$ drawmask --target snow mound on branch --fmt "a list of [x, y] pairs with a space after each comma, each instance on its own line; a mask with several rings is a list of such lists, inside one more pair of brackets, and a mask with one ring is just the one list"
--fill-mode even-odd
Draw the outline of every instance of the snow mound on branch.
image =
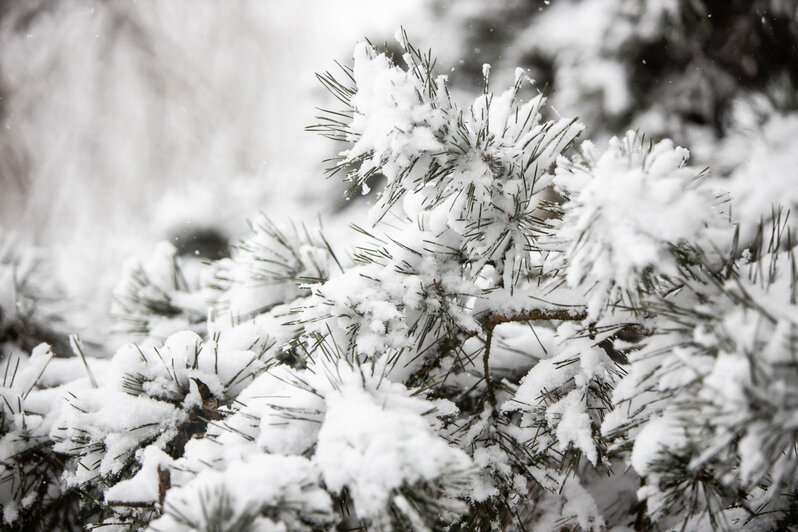
[[[141, 447], [152, 445], [164, 450], [196, 418], [216, 415], [223, 403], [238, 395], [266, 366], [270, 352], [257, 354], [247, 350], [221, 349], [214, 338], [204, 341], [192, 331], [181, 331], [170, 336], [162, 346], [142, 349], [132, 344], [122, 347], [111, 360], [100, 387], [84, 389], [68, 394], [66, 403], [58, 412], [50, 434], [56, 451], [71, 457], [64, 478], [71, 485], [81, 485], [101, 477], [103, 483], [108, 483], [108, 476], [121, 473], [133, 463], [133, 457]], [[227, 344], [222, 340], [227, 333], [221, 332], [218, 338], [220, 343]], [[254, 347], [260, 340], [250, 342]]]
[[162, 488], [161, 471], [166, 471], [166, 467], [172, 462], [171, 458], [156, 446], [148, 446], [139, 452], [140, 456], [141, 468], [135, 476], [110, 487], [104, 494], [106, 502], [112, 505], [117, 504], [151, 504], [159, 502], [160, 491]]
[[561, 451], [566, 451], [571, 443], [583, 452], [592, 465], [597, 463], [598, 456], [592, 434], [592, 421], [586, 410], [583, 391], [579, 389], [574, 389], [547, 410], [547, 418], [550, 424], [556, 425], [555, 433], [558, 441], [557, 448]]
[[477, 471], [466, 453], [439, 436], [441, 417], [454, 415], [457, 409], [447, 400], [430, 401], [415, 395], [401, 383], [389, 381], [384, 375], [386, 364], [378, 362], [362, 366], [342, 359], [309, 360], [307, 368], [298, 370], [280, 366], [258, 376], [236, 399], [237, 411], [222, 423], [209, 428], [207, 438], [191, 440], [184, 455], [171, 469], [173, 486], [190, 486], [209, 466], [218, 471], [225, 471], [224, 478], [236, 478], [230, 468], [255, 456], [307, 456], [328, 490], [333, 493], [346, 492], [351, 499], [354, 513], [377, 528], [390, 525], [391, 516], [398, 512], [410, 520], [423, 519], [413, 507], [419, 497], [438, 506], [440, 518], [452, 520], [467, 509], [461, 499]]
[[571, 445], [582, 452], [594, 466], [598, 463], [599, 456], [594, 438], [594, 427], [598, 423], [590, 415], [595, 406], [589, 397], [589, 389], [593, 381], [612, 382], [614, 363], [601, 348], [591, 345], [597, 341], [586, 338], [574, 338], [580, 330], [571, 323], [565, 323], [558, 328], [556, 339], [556, 354], [541, 360], [522, 379], [514, 396], [502, 405], [501, 410], [508, 413], [519, 410], [523, 413], [521, 426], [532, 427], [539, 425], [543, 420], [556, 439], [551, 445], [561, 451], [566, 451]]
[[332, 524], [332, 500], [319, 484], [319, 474], [311, 463], [304, 457], [258, 454], [232, 464], [224, 471], [203, 470], [189, 485], [171, 488], [164, 502], [165, 515], [151, 524], [151, 529], [166, 532], [186, 532], [196, 530], [256, 530], [266, 532], [309, 531], [322, 529]]
[[220, 350], [216, 340], [204, 341], [193, 331], [181, 331], [170, 336], [160, 348], [141, 349], [133, 344], [124, 345], [115, 355], [110, 369], [111, 383], [115, 383], [118, 389], [131, 393], [143, 393], [154, 398], [174, 400], [183, 396], [199, 381], [215, 396], [235, 397], [255, 375], [264, 368], [266, 363], [260, 355], [248, 350], [228, 349]]
[[122, 471], [130, 457], [143, 442], [155, 440], [159, 446], [163, 446], [177, 434], [177, 428], [186, 418], [185, 414], [171, 404], [144, 396], [136, 397], [124, 392], [106, 388], [82, 390], [80, 396], [72, 399], [71, 406], [64, 407], [54, 426], [51, 436], [56, 443], [53, 448], [57, 452], [76, 457], [64, 476], [68, 485], [80, 485], [102, 476], [116, 474]]
[[667, 414], [648, 422], [636, 437], [630, 460], [633, 467], [642, 477], [652, 472], [652, 466], [658, 459], [662, 459], [662, 455], [670, 449], [677, 449], [685, 444], [686, 439], [682, 425], [672, 415]]
[[[744, 235], [754, 230], [761, 221], [770, 219], [780, 205], [794, 213], [798, 207], [798, 188], [795, 184], [798, 173], [798, 152], [794, 147], [794, 140], [798, 134], [798, 113], [784, 116], [775, 115], [759, 128], [756, 134], [746, 139], [748, 159], [731, 174], [728, 186], [731, 194], [734, 219], [739, 222], [744, 230]], [[798, 217], [790, 216], [789, 225], [795, 230], [798, 226]]]
[[353, 77], [358, 90], [352, 97], [351, 103], [355, 110], [351, 127], [356, 142], [344, 155], [351, 161], [366, 156], [361, 172], [382, 168], [384, 175], [390, 180], [395, 178], [403, 168], [409, 167], [415, 158], [424, 153], [441, 150], [443, 146], [437, 138], [439, 131], [446, 123], [446, 116], [429, 101], [423, 101], [421, 96], [425, 91], [422, 83], [413, 73], [391, 65], [389, 58], [384, 54], [378, 54], [368, 43], [360, 43], [355, 47]]
[[[375, 356], [388, 350], [407, 348], [412, 345], [408, 314], [417, 314], [422, 303], [423, 286], [418, 276], [401, 274], [380, 265], [367, 265], [357, 267], [314, 288], [314, 292], [301, 317], [308, 322], [307, 330], [315, 330], [323, 334], [326, 327], [332, 325], [344, 330], [353, 330], [353, 344], [357, 353], [366, 356]], [[329, 316], [334, 319], [326, 321], [321, 320]]]
[[666, 139], [648, 147], [636, 132], [629, 131], [623, 139], [612, 138], [606, 151], [599, 153], [590, 141], [582, 143], [582, 156], [570, 160], [559, 158], [554, 185], [568, 197], [558, 239], [566, 243], [567, 280], [570, 286], [589, 288], [595, 284], [599, 285], [591, 301], [591, 314], [595, 315], [606, 301], [613, 287], [634, 292], [648, 270], [653, 269], [667, 273], [676, 265], [669, 250], [683, 241], [694, 241], [706, 227], [712, 215], [712, 198], [707, 191], [698, 186], [697, 171], [685, 165], [690, 153]]
[[380, 519], [389, 503], [400, 504], [401, 497], [395, 492], [401, 488], [418, 484], [461, 489], [467, 487], [472, 466], [471, 461], [464, 452], [451, 446], [433, 432], [428, 413], [432, 405], [427, 401], [410, 396], [402, 384], [383, 381], [379, 389], [369, 390], [356, 380], [342, 384], [341, 390], [331, 390], [326, 397], [327, 411], [318, 438], [316, 453], [313, 460], [321, 469], [326, 485], [336, 493], [347, 487], [360, 518]]

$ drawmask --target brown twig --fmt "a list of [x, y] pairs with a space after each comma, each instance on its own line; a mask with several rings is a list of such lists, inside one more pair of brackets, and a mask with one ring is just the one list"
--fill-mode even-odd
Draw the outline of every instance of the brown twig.
[[490, 378], [489, 365], [490, 350], [492, 341], [493, 331], [492, 327], [487, 330], [484, 354], [483, 352], [483, 369], [487, 396], [495, 414], [496, 406], [496, 399], [492, 383]]
[[477, 319], [485, 329], [492, 328], [503, 323], [535, 321], [582, 321], [587, 318], [587, 312], [584, 308], [578, 307], [570, 309], [544, 309], [538, 308], [511, 315], [506, 315], [488, 314]]

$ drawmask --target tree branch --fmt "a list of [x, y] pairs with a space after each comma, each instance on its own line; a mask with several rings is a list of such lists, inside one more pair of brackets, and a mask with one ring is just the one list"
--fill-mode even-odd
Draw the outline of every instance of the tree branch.
[[581, 321], [587, 318], [587, 310], [581, 307], [572, 307], [574, 308], [556, 309], [546, 309], [538, 308], [522, 312], [518, 314], [504, 315], [489, 313], [485, 316], [478, 318], [479, 323], [486, 329], [492, 329], [496, 326], [505, 323], [516, 322], [539, 321]]
[[483, 369], [486, 386], [486, 391], [488, 399], [494, 411], [496, 407], [496, 400], [494, 390], [490, 379], [489, 364], [490, 351], [492, 340], [493, 328], [488, 329], [483, 356]]

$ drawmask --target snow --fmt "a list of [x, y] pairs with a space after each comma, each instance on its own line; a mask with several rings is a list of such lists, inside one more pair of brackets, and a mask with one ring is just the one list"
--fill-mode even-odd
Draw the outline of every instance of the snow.
[[598, 456], [592, 433], [592, 421], [587, 412], [582, 390], [574, 389], [563, 398], [548, 408], [546, 414], [549, 424], [556, 427], [555, 432], [558, 441], [557, 448], [565, 452], [572, 443], [583, 452], [592, 465], [597, 463]]
[[[744, 238], [750, 238], [755, 229], [760, 222], [769, 220], [777, 206], [795, 212], [798, 207], [798, 188], [794, 184], [794, 177], [798, 171], [798, 155], [791, 142], [798, 134], [798, 114], [774, 115], [765, 123], [750, 133], [743, 135], [738, 135], [746, 145], [744, 151], [738, 149], [738, 153], [745, 154], [746, 158], [733, 172], [728, 181], [718, 184], [728, 189], [732, 200], [732, 214], [744, 230]], [[795, 230], [797, 216], [791, 216], [786, 223]]]
[[327, 325], [317, 320], [322, 317], [331, 316], [339, 329], [346, 330], [356, 324], [354, 344], [358, 353], [369, 357], [391, 350], [412, 346], [412, 340], [409, 336], [409, 326], [414, 320], [410, 317], [420, 311], [423, 303], [419, 297], [423, 290], [421, 281], [417, 276], [397, 274], [393, 269], [374, 265], [367, 265], [348, 270], [345, 274], [337, 276], [322, 285], [314, 287], [313, 295], [301, 317], [309, 323], [308, 329], [325, 333]]
[[[502, 406], [502, 410], [507, 411], [517, 410], [522, 405], [529, 407], [538, 403], [545, 395], [562, 387], [572, 379], [579, 390], [584, 390], [593, 378], [607, 378], [613, 363], [603, 350], [593, 345], [597, 340], [584, 339], [578, 341], [571, 337], [579, 332], [572, 324], [565, 323], [559, 327], [556, 335], [555, 346], [550, 352], [549, 356], [540, 361], [523, 377], [512, 399]], [[573, 403], [574, 397], [568, 400]]]
[[640, 475], [644, 476], [651, 472], [651, 467], [660, 457], [663, 450], [672, 449], [676, 450], [687, 442], [686, 435], [683, 427], [673, 415], [666, 414], [663, 416], [650, 420], [637, 435], [631, 455], [631, 464]]
[[[196, 439], [187, 446], [185, 456], [174, 465], [175, 481], [187, 486], [176, 493], [198, 490], [210, 480], [241, 483], [248, 483], [248, 475], [235, 477], [242, 462], [269, 460], [288, 462], [285, 457], [308, 456], [315, 475], [335, 494], [347, 489], [358, 517], [382, 523], [389, 505], [400, 505], [399, 490], [417, 485], [439, 486], [445, 496], [455, 497], [464, 489], [474, 471], [470, 457], [435, 434], [440, 423], [435, 416], [454, 415], [457, 410], [445, 401], [431, 402], [412, 396], [404, 386], [340, 361], [312, 363], [306, 370], [292, 371], [282, 366], [259, 376], [238, 397], [239, 410], [225, 420], [224, 425], [209, 429], [214, 441]], [[224, 470], [225, 474], [207, 474], [208, 463]], [[168, 495], [167, 503], [177, 500]], [[183, 471], [199, 471], [188, 475]]]
[[82, 391], [80, 397], [62, 411], [54, 425], [51, 435], [55, 442], [54, 449], [59, 452], [76, 457], [74, 468], [65, 475], [68, 485], [80, 485], [102, 475], [108, 475], [120, 472], [142, 442], [154, 439], [162, 446], [175, 436], [177, 428], [185, 419], [185, 414], [170, 404], [146, 397], [135, 397], [120, 391], [115, 392], [103, 389]]
[[49, 345], [43, 343], [34, 348], [29, 359], [22, 369], [14, 374], [13, 388], [18, 391], [23, 399], [28, 395], [36, 384], [50, 362], [54, 356], [52, 349]]
[[604, 526], [604, 521], [593, 498], [587, 490], [580, 484], [576, 478], [567, 480], [563, 487], [563, 494], [567, 501], [562, 510], [562, 515], [575, 515], [580, 527], [584, 530], [590, 530], [596, 528], [600, 528]]
[[159, 476], [159, 470], [165, 470], [174, 461], [157, 446], [149, 446], [138, 452], [141, 469], [131, 478], [117, 483], [106, 490], [104, 496], [107, 503], [111, 505], [129, 503], [153, 504], [159, 502], [161, 483]]
[[289, 372], [276, 368], [261, 377], [244, 391], [240, 399], [247, 407], [244, 411], [260, 417], [259, 430], [256, 443], [263, 449], [271, 453], [293, 455], [301, 455], [307, 453], [316, 443], [326, 407], [325, 401], [317, 395], [304, 389], [301, 384], [303, 375], [296, 377]]
[[192, 331], [181, 331], [169, 336], [162, 346], [143, 349], [133, 344], [129, 344], [121, 348], [111, 361], [111, 382], [120, 390], [126, 389], [126, 382], [129, 377], [135, 377], [142, 381], [143, 391], [150, 396], [165, 398], [175, 397], [188, 390], [190, 382], [198, 379], [216, 396], [227, 394], [234, 396], [240, 392], [248, 381], [264, 367], [265, 362], [262, 357], [252, 351], [232, 349], [219, 352], [219, 348], [213, 340], [205, 341]]
[[13, 524], [17, 520], [19, 513], [18, 506], [16, 501], [12, 501], [3, 505], [3, 518], [4, 522], [8, 524]]
[[738, 447], [740, 455], [740, 475], [744, 482], [749, 482], [759, 480], [764, 472], [768, 469], [767, 461], [762, 451], [764, 444], [761, 433], [766, 431], [766, 427], [754, 425], [740, 441]]
[[622, 139], [612, 138], [605, 152], [599, 152], [591, 142], [582, 143], [581, 156], [572, 160], [560, 159], [556, 170], [555, 185], [569, 198], [557, 238], [566, 243], [567, 280], [571, 287], [598, 285], [590, 301], [591, 317], [597, 315], [613, 287], [634, 292], [649, 267], [661, 273], [672, 273], [675, 263], [669, 251], [670, 247], [686, 241], [695, 241], [713, 218], [712, 197], [708, 190], [702, 189], [697, 179], [699, 172], [685, 165], [690, 153], [666, 139], [646, 148], [644, 139], [631, 130]]
[[[190, 483], [169, 490], [164, 503], [165, 515], [151, 523], [151, 528], [166, 532], [184, 532], [207, 529], [211, 524], [235, 528], [238, 523], [245, 522], [254, 513], [253, 529], [266, 532], [311, 531], [331, 523], [332, 500], [319, 484], [319, 473], [308, 460], [303, 457], [260, 454], [232, 463], [223, 471], [207, 470], [200, 472]], [[204, 508], [204, 512], [196, 513], [196, 508]], [[220, 517], [221, 521], [212, 520]]]
[[432, 102], [420, 101], [420, 94], [425, 91], [411, 70], [405, 71], [400, 68], [392, 67], [386, 54], [376, 54], [370, 43], [360, 43], [355, 47], [354, 56], [353, 77], [358, 89], [350, 102], [355, 111], [351, 126], [354, 143], [344, 154], [347, 159], [352, 161], [364, 156], [369, 156], [360, 169], [361, 178], [373, 169], [382, 168], [389, 181], [396, 179], [401, 169], [408, 167], [414, 159], [426, 153], [440, 151], [444, 146], [436, 139], [447, 120], [442, 110], [436, 109]]
[[423, 415], [430, 405], [423, 401], [409, 397], [399, 384], [387, 383], [375, 393], [345, 382], [339, 392], [326, 396], [327, 410], [323, 424], [319, 432], [317, 447], [313, 459], [321, 471], [326, 485], [336, 493], [347, 487], [359, 517], [384, 520], [385, 510], [399, 488], [423, 482], [433, 485], [437, 482], [446, 487], [463, 488], [468, 479], [472, 462], [462, 451], [451, 446], [432, 432], [431, 424]]
[[[366, 198], [349, 212], [371, 224], [338, 240], [336, 257], [317, 226], [275, 223], [258, 215], [230, 258], [207, 264], [179, 257], [175, 245], [158, 244], [148, 260], [130, 260], [117, 287], [114, 313], [137, 342], [116, 349], [97, 344], [103, 360], [90, 357], [91, 379], [78, 359], [59, 359], [46, 343], [25, 354], [10, 335], [0, 428], [0, 499], [7, 524], [19, 520], [43, 495], [21, 481], [41, 464], [25, 453], [50, 443], [65, 465], [44, 486], [50, 495], [65, 487], [103, 494], [105, 524], [152, 519], [152, 530], [248, 529], [286, 532], [350, 527], [430, 529], [463, 519], [476, 503], [501, 504], [530, 527], [623, 530], [638, 486], [653, 527], [687, 526], [702, 519], [680, 510], [700, 473], [741, 499], [722, 511], [740, 522], [738, 502], [780, 505], [779, 493], [796, 484], [794, 332], [798, 317], [792, 244], [767, 233], [754, 240], [751, 227], [775, 198], [791, 203], [789, 174], [795, 160], [782, 136], [793, 134], [792, 116], [772, 116], [753, 132], [750, 163], [742, 156], [729, 166], [732, 209], [696, 168], [687, 165], [690, 153], [669, 140], [649, 142], [637, 131], [610, 140], [605, 150], [585, 141], [578, 156], [568, 151], [585, 126], [558, 113], [541, 93], [524, 99], [531, 80], [518, 68], [509, 90], [489, 93], [490, 64], [483, 64], [484, 92], [460, 106], [446, 79], [419, 71], [403, 31], [397, 33], [407, 70], [365, 42], [355, 46], [348, 145], [340, 154]], [[541, 26], [556, 34], [546, 51], [560, 58], [556, 76], [567, 85], [554, 101], [599, 99], [602, 115], [623, 115], [632, 104], [626, 72], [611, 52], [634, 36], [656, 40], [660, 26], [679, 14], [677, 2], [667, 1], [641, 5], [562, 0], [541, 14]], [[0, 254], [1, 333], [27, 319], [16, 276], [28, 263]], [[163, 218], [189, 216], [166, 195]], [[214, 219], [211, 203], [196, 197], [199, 218]], [[578, 16], [571, 23], [585, 34], [558, 31], [578, 4]], [[743, 224], [739, 246], [730, 246], [737, 221]], [[750, 177], [762, 169], [768, 175], [760, 188]], [[714, 509], [710, 492], [695, 512]], [[381, 172], [386, 182], [364, 180]]]

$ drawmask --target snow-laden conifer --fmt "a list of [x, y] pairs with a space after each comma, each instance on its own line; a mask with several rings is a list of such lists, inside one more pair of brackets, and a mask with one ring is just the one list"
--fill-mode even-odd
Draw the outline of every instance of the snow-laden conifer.
[[130, 263], [116, 291], [115, 315], [134, 340], [106, 359], [89, 357], [73, 337], [71, 358], [54, 358], [46, 346], [37, 347], [2, 383], [1, 498], [7, 527], [90, 526], [108, 530], [216, 531], [265, 530], [664, 530], [673, 528], [764, 529], [788, 523], [795, 511], [795, 372], [796, 272], [787, 217], [776, 208], [754, 238], [742, 238], [725, 195], [687, 163], [689, 152], [668, 140], [649, 142], [634, 131], [604, 143], [574, 145], [584, 126], [556, 112], [519, 69], [509, 90], [492, 93], [489, 66], [483, 66], [483, 93], [464, 106], [449, 91], [446, 77], [436, 75], [432, 56], [413, 47], [400, 31], [403, 58], [393, 57], [366, 42], [356, 46], [353, 65], [319, 77], [342, 107], [323, 112], [314, 129], [344, 144], [330, 171], [375, 198], [366, 220], [355, 220], [350, 247], [329, 241], [320, 229], [259, 217], [228, 258], [187, 271], [170, 246], [161, 246], [151, 264]]

